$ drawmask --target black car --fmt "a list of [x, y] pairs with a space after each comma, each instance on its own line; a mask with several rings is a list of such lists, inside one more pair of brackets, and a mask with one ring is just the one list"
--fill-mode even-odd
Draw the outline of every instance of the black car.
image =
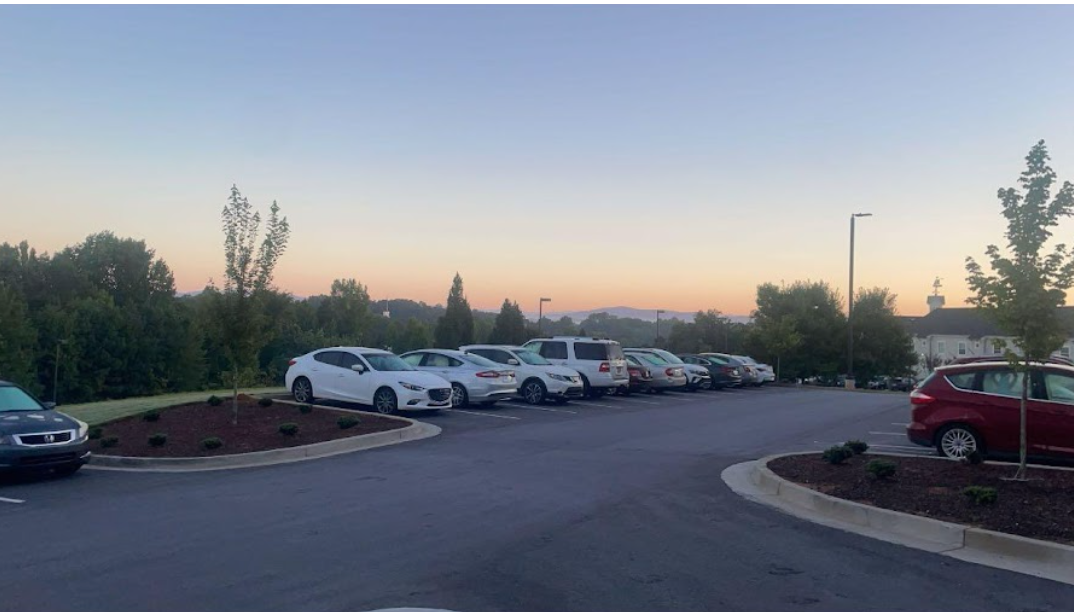
[[88, 427], [85, 423], [54, 410], [52, 403], [42, 403], [25, 390], [12, 383], [0, 381], [0, 472], [23, 471], [52, 471], [64, 474], [72, 474], [88, 461], [90, 456], [87, 439]]
[[714, 355], [706, 354], [701, 355], [693, 354], [683, 354], [678, 356], [686, 363], [703, 366], [707, 368], [710, 374], [713, 389], [719, 389], [741, 385], [743, 376], [741, 364], [731, 359], [725, 359]]

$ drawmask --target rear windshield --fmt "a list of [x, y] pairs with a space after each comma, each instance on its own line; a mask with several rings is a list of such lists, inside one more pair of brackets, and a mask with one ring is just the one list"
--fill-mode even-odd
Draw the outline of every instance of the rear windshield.
[[669, 363], [661, 357], [659, 355], [646, 353], [636, 353], [635, 356], [640, 359], [646, 361], [651, 364], [656, 365], [669, 365]]
[[501, 365], [487, 358], [474, 354], [463, 354], [458, 356], [461, 360], [467, 361], [475, 365], [483, 367], [497, 368], [501, 366]]
[[0, 412], [39, 411], [44, 408], [35, 400], [20, 388], [7, 386], [0, 386]]
[[659, 350], [655, 352], [655, 353], [671, 364], [683, 365], [685, 362], [677, 356], [667, 351], [663, 350]]
[[611, 358], [609, 355], [610, 351], [608, 350], [611, 345], [605, 343], [583, 342], [577, 342], [574, 346], [576, 358], [580, 360], [607, 360]]

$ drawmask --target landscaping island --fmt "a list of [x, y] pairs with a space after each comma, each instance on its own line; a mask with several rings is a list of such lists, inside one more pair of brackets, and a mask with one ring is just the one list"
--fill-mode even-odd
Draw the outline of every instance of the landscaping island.
[[[782, 478], [831, 496], [877, 507], [990, 530], [1069, 545], [1074, 544], [1074, 470], [1039, 468], [1030, 468], [1027, 483], [1006, 480], [1014, 475], [1015, 466], [989, 463], [973, 464], [937, 458], [892, 456], [866, 453], [847, 457], [843, 463], [833, 464], [823, 460], [821, 453], [784, 456], [770, 461], [767, 468]], [[894, 465], [894, 473], [887, 468], [867, 470], [871, 461]]]
[[301, 406], [240, 395], [237, 426], [232, 424], [233, 415], [231, 398], [209, 398], [204, 401], [183, 404], [111, 421], [91, 429], [92, 449], [95, 455], [126, 457], [167, 458], [212, 457], [295, 447], [408, 427], [409, 421], [370, 414], [307, 405]]

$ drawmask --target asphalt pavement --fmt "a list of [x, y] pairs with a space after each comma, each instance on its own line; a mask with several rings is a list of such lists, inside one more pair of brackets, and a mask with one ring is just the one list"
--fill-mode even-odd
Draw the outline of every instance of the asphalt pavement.
[[1071, 609], [1074, 587], [958, 561], [808, 523], [738, 497], [719, 478], [726, 466], [775, 452], [821, 448], [853, 438], [897, 440], [898, 423], [906, 422], [909, 407], [904, 395], [768, 388], [580, 401], [539, 410], [513, 403], [428, 416], [444, 432], [436, 438], [354, 454], [265, 468], [182, 474], [155, 474], [86, 470], [69, 479], [8, 483], [0, 486], [0, 610], [5, 611], [356, 611], [395, 607], [424, 607], [471, 611], [841, 610], [1045, 611]]

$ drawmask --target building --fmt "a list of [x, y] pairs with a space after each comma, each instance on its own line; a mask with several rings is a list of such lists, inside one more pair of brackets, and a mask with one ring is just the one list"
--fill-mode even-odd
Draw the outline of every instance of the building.
[[[995, 324], [976, 309], [971, 307], [951, 308], [944, 307], [944, 297], [938, 294], [939, 287], [937, 282], [935, 292], [928, 297], [929, 314], [918, 317], [901, 317], [913, 340], [913, 347], [918, 356], [918, 365], [916, 373], [919, 378], [927, 375], [934, 368], [960, 358], [997, 355], [1004, 354], [1003, 344], [1012, 342]], [[1054, 356], [1070, 359], [1074, 345], [1074, 307], [1062, 307], [1063, 316], [1070, 321], [1071, 336]]]

